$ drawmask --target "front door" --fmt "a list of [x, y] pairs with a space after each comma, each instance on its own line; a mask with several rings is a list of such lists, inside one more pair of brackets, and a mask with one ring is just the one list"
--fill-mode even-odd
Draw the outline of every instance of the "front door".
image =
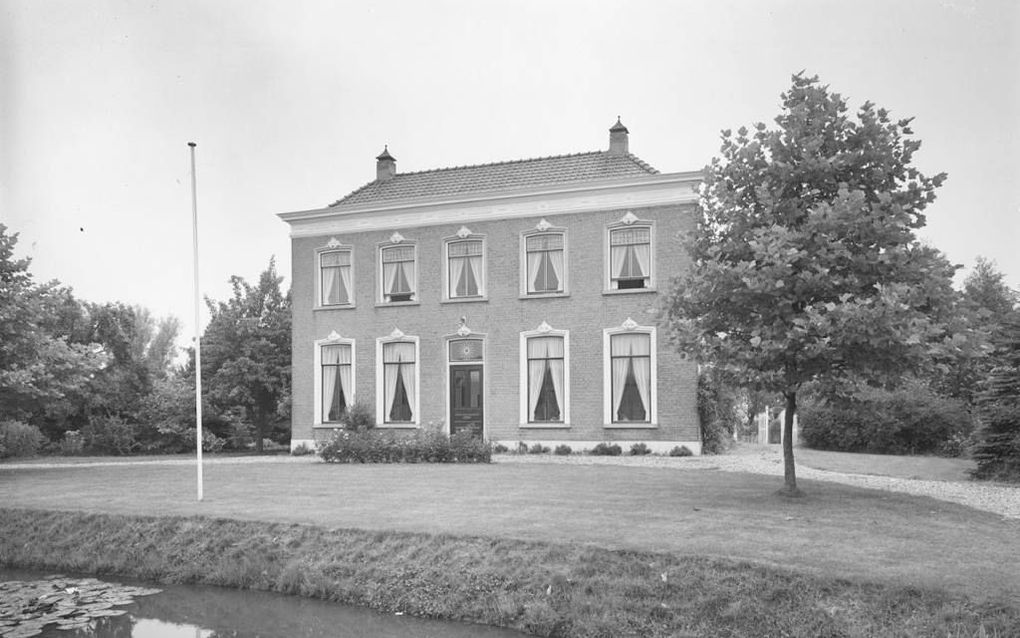
[[451, 435], [466, 431], [479, 439], [483, 438], [483, 365], [457, 365], [450, 367], [450, 431]]

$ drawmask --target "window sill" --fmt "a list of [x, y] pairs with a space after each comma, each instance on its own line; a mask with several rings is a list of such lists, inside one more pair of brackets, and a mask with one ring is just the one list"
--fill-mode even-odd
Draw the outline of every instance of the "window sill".
[[415, 423], [391, 423], [387, 424], [376, 424], [376, 429], [389, 429], [396, 430], [417, 429], [421, 426]]
[[420, 305], [420, 301], [416, 300], [401, 302], [377, 302], [375, 305], [376, 308], [391, 307], [418, 306]]
[[570, 423], [519, 423], [519, 429], [533, 429], [556, 430], [570, 429]]
[[519, 295], [519, 299], [523, 300], [526, 299], [535, 299], [558, 298], [570, 297], [570, 293], [565, 291], [563, 292], [535, 293], [527, 293]]
[[602, 428], [606, 429], [658, 429], [658, 425], [655, 423], [611, 423], [609, 424], [604, 424]]
[[646, 288], [622, 289], [604, 289], [602, 294], [607, 296], [614, 295], [624, 295], [633, 294], [652, 293], [656, 293], [657, 289], [654, 287], [650, 287]]
[[483, 302], [487, 302], [488, 298], [485, 296], [479, 296], [477, 297], [449, 298], [443, 300], [440, 302], [445, 304], [449, 303], [462, 303]]
[[313, 311], [323, 311], [342, 310], [355, 309], [357, 305], [353, 304], [339, 304], [337, 305], [318, 305], [313, 307]]
[[343, 425], [339, 422], [328, 422], [326, 423], [317, 423], [312, 425], [313, 429], [319, 429], [338, 430], [343, 429]]

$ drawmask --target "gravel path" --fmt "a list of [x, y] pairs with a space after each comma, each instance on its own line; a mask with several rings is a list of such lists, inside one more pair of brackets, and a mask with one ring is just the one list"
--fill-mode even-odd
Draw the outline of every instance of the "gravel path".
[[[960, 504], [1001, 515], [1005, 518], [1020, 519], [1020, 486], [982, 483], [974, 481], [959, 482], [909, 479], [821, 470], [798, 465], [797, 476], [801, 478], [841, 483], [865, 488], [900, 492], [929, 497]], [[605, 464], [644, 467], [661, 467], [682, 470], [696, 470], [713, 469], [732, 472], [744, 472], [782, 477], [784, 472], [781, 451], [777, 448], [762, 448], [751, 453], [745, 453], [679, 458], [655, 456], [639, 457], [613, 457], [571, 456], [567, 457], [520, 455], [499, 455], [493, 458], [500, 463], [565, 463], [582, 465]]]

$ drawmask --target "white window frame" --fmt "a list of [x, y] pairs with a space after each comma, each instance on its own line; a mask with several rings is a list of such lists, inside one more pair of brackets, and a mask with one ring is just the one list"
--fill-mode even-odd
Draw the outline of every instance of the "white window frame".
[[[421, 401], [421, 369], [420, 340], [418, 336], [412, 336], [404, 335], [399, 329], [395, 329], [389, 336], [376, 338], [376, 363], [375, 367], [376, 377], [376, 426], [380, 428], [398, 429], [419, 428], [421, 421], [420, 407]], [[413, 421], [397, 423], [385, 423], [385, 399], [383, 349], [383, 345], [397, 342], [414, 343], [415, 352], [415, 398], [413, 407]]]
[[[391, 241], [383, 244], [379, 244], [377, 248], [376, 268], [377, 272], [377, 304], [387, 306], [415, 305], [419, 303], [419, 257], [417, 243], [403, 241], [396, 243]], [[383, 262], [383, 253], [389, 249], [409, 246], [413, 248], [414, 257], [413, 270], [414, 283], [411, 300], [405, 301], [399, 301], [395, 302], [387, 300], [386, 295]]]
[[[567, 229], [558, 227], [547, 226], [544, 230], [532, 229], [522, 232], [520, 240], [520, 298], [528, 298], [562, 297], [569, 296], [569, 257]], [[563, 242], [563, 271], [560, 278], [562, 291], [543, 291], [531, 292], [527, 264], [527, 240], [533, 237], [545, 235], [561, 235]]]
[[[442, 266], [443, 272], [442, 276], [443, 282], [443, 301], [458, 303], [487, 300], [488, 285], [487, 287], [488, 271], [487, 264], [488, 258], [487, 249], [488, 251], [486, 235], [471, 233], [466, 227], [462, 227], [460, 231], [455, 236], [443, 238], [443, 257]], [[479, 285], [479, 295], [466, 297], [457, 297], [451, 296], [449, 245], [466, 241], [481, 241], [481, 275]]]
[[[603, 329], [603, 378], [604, 428], [611, 429], [652, 429], [658, 427], [657, 396], [657, 372], [658, 362], [657, 339], [657, 330], [655, 326], [639, 326], [632, 319], [628, 318], [620, 327]], [[611, 339], [613, 335], [635, 333], [648, 334], [650, 342], [650, 377], [648, 422], [613, 422], [613, 411], [611, 349]]]
[[347, 397], [349, 406], [355, 403], [357, 395], [357, 357], [356, 340], [352, 338], [343, 338], [333, 330], [328, 337], [313, 342], [314, 346], [313, 362], [314, 368], [314, 385], [313, 394], [314, 406], [313, 427], [320, 427], [335, 428], [339, 427], [338, 422], [324, 422], [322, 412], [322, 359], [321, 354], [323, 346], [338, 345], [349, 345], [351, 349], [351, 394]]
[[[656, 263], [657, 259], [655, 222], [648, 220], [641, 220], [634, 217], [632, 213], [627, 213], [622, 220], [605, 226], [603, 245], [604, 255], [604, 294], [627, 294], [651, 292], [656, 291]], [[612, 278], [611, 239], [613, 231], [629, 229], [646, 227], [649, 231], [649, 262], [648, 285], [643, 288], [619, 289], [614, 287]]]
[[[355, 307], [355, 295], [356, 279], [354, 246], [339, 243], [335, 239], [331, 239], [328, 245], [315, 250], [314, 255], [315, 289], [315, 309], [342, 309]], [[321, 260], [323, 255], [334, 252], [347, 252], [350, 256], [351, 287], [348, 291], [348, 302], [341, 304], [324, 304], [322, 285], [322, 267]]]
[[[551, 328], [544, 320], [536, 330], [520, 332], [519, 349], [519, 390], [520, 398], [519, 427], [529, 429], [567, 429], [571, 427], [570, 403], [570, 339], [569, 330], [559, 330]], [[528, 393], [529, 389], [527, 343], [529, 338], [550, 336], [563, 338], [564, 352], [563, 404], [562, 422], [530, 422], [529, 416]]]

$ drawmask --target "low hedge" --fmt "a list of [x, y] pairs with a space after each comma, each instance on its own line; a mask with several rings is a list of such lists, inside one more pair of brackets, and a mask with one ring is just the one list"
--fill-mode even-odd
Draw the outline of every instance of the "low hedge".
[[448, 437], [445, 433], [424, 429], [409, 433], [387, 430], [365, 429], [361, 430], [339, 430], [327, 441], [319, 446], [318, 451], [320, 457], [328, 463], [489, 463], [493, 452], [491, 443], [479, 440], [469, 433], [463, 432]]

